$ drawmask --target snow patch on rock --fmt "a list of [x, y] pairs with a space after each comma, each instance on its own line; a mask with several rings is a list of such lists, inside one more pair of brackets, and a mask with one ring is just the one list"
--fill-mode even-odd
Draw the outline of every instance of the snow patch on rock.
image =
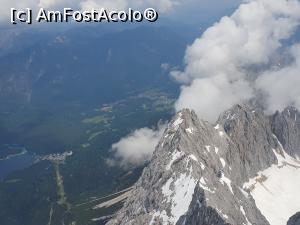
[[189, 154], [189, 158], [197, 162], [198, 162], [198, 160], [195, 155], [191, 154], [190, 156]]
[[220, 128], [220, 124], [218, 124], [213, 128], [217, 130]]
[[170, 170], [171, 168], [171, 167], [175, 161], [179, 159], [185, 155], [184, 152], [180, 151], [177, 149], [172, 153], [172, 157], [169, 163], [166, 167], [167, 170]]
[[[169, 219], [170, 224], [175, 224], [181, 216], [185, 214], [187, 212], [192, 199], [197, 182], [198, 181], [191, 176], [192, 175], [185, 174], [181, 174], [178, 179], [174, 182], [173, 179], [170, 178], [162, 188], [163, 193], [164, 195], [172, 205], [171, 209], [171, 213], [172, 215]], [[169, 190], [172, 183], [174, 187], [173, 190]]]
[[206, 149], [209, 153], [210, 151], [210, 147], [212, 146], [207, 146], [209, 145], [205, 146]]
[[257, 207], [266, 218], [270, 224], [275, 225], [286, 225], [289, 218], [300, 210], [300, 202], [298, 198], [300, 187], [300, 162], [290, 156], [283, 150], [283, 155], [279, 154], [276, 150], [272, 150], [278, 159], [278, 164], [274, 165], [267, 169], [258, 173], [258, 176], [249, 180], [249, 182], [245, 183], [243, 187], [251, 191], [251, 194], [255, 200]]
[[170, 219], [167, 215], [166, 211], [164, 210], [162, 211], [154, 211], [152, 215], [152, 218], [149, 224], [149, 225], [153, 225], [157, 223], [155, 223], [156, 221], [156, 219], [161, 219], [163, 221], [162, 225], [168, 225], [170, 220]]
[[175, 127], [179, 126], [183, 121], [184, 120], [180, 117], [179, 117], [174, 121], [173, 126]]
[[244, 209], [243, 206], [240, 206], [240, 210], [244, 216], [246, 220], [247, 224], [248, 225], [252, 225], [249, 221], [247, 217]]
[[221, 156], [220, 160], [223, 167], [223, 169], [226, 165], [226, 162], [225, 161]]
[[186, 131], [187, 132], [191, 134], [193, 134], [193, 128], [187, 128]]
[[217, 147], [215, 147], [215, 153], [218, 154], [219, 150], [219, 148]]
[[228, 178], [222, 173], [220, 180], [220, 181], [223, 185], [226, 184], [231, 192], [233, 194], [234, 194], [231, 184], [231, 180]]
[[228, 219], [229, 218], [226, 214], [222, 212], [223, 211], [217, 208], [216, 209], [221, 216], [225, 219]]

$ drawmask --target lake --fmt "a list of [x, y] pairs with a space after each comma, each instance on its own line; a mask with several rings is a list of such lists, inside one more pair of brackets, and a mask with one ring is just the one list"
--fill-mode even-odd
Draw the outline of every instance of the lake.
[[27, 151], [25, 151], [21, 154], [17, 154], [19, 155], [12, 156], [7, 159], [0, 160], [0, 179], [2, 179], [12, 172], [19, 170], [21, 170], [27, 167], [28, 167], [34, 163], [36, 157], [32, 154]]

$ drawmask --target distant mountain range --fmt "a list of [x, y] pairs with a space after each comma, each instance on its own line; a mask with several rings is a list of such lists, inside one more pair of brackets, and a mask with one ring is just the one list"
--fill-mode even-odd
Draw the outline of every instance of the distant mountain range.
[[75, 101], [85, 103], [103, 103], [117, 99], [135, 90], [160, 86], [170, 90], [177, 88], [168, 75], [168, 71], [161, 65], [180, 65], [187, 45], [195, 36], [192, 29], [181, 35], [174, 27], [144, 26], [124, 28], [109, 26], [99, 28], [84, 26], [62, 31], [26, 30], [9, 30], [0, 36], [0, 100], [8, 105], [29, 103], [41, 105], [54, 103], [61, 104], [67, 101]]
[[300, 113], [296, 108], [290, 107], [271, 116], [267, 116], [260, 110], [247, 105], [237, 105], [222, 114], [216, 124], [211, 124], [198, 118], [194, 112], [186, 109], [178, 113], [168, 126], [157, 146], [150, 164], [145, 168], [141, 177], [134, 187], [124, 206], [107, 225], [144, 224], [209, 225], [274, 225], [299, 224], [300, 203], [298, 197], [300, 186], [300, 163], [299, 159], [300, 151]]

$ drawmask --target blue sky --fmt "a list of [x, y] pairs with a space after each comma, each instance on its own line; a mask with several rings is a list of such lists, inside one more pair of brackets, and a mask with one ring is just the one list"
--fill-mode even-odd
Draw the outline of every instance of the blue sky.
[[180, 5], [181, 6], [176, 7], [165, 15], [171, 19], [177, 21], [177, 20], [187, 24], [197, 26], [201, 24], [211, 25], [216, 22], [222, 17], [226, 15], [230, 15], [242, 2], [242, 0], [222, 0], [224, 1], [216, 0], [188, 0]]

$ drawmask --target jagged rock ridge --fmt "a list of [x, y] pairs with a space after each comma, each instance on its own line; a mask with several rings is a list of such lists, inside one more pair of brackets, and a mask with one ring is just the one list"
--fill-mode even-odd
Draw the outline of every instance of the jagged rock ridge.
[[290, 155], [295, 156], [300, 155], [300, 114], [298, 110], [294, 107], [287, 107], [282, 113], [278, 112], [276, 112], [274, 116], [271, 117], [272, 125], [272, 130], [282, 144], [284, 148]]
[[[275, 165], [279, 168], [288, 167], [295, 169], [300, 165], [296, 160], [286, 154], [283, 147], [288, 146], [288, 153], [295, 158], [298, 154], [299, 146], [294, 131], [290, 131], [288, 127], [280, 134], [280, 129], [286, 121], [299, 132], [299, 120], [295, 116], [296, 111], [287, 115], [285, 111], [270, 118], [266, 116], [259, 110], [255, 110], [245, 105], [237, 105], [221, 115], [216, 125], [211, 124], [198, 118], [194, 112], [186, 109], [179, 112], [166, 129], [154, 153], [151, 161], [134, 187], [131, 195], [125, 202], [124, 206], [107, 225], [123, 224], [156, 225], [160, 224], [193, 225], [269, 225], [271, 219], [264, 216], [251, 195], [253, 191], [256, 195], [257, 183], [262, 184], [267, 179], [261, 171], [267, 171]], [[265, 202], [259, 202], [262, 206]]]

